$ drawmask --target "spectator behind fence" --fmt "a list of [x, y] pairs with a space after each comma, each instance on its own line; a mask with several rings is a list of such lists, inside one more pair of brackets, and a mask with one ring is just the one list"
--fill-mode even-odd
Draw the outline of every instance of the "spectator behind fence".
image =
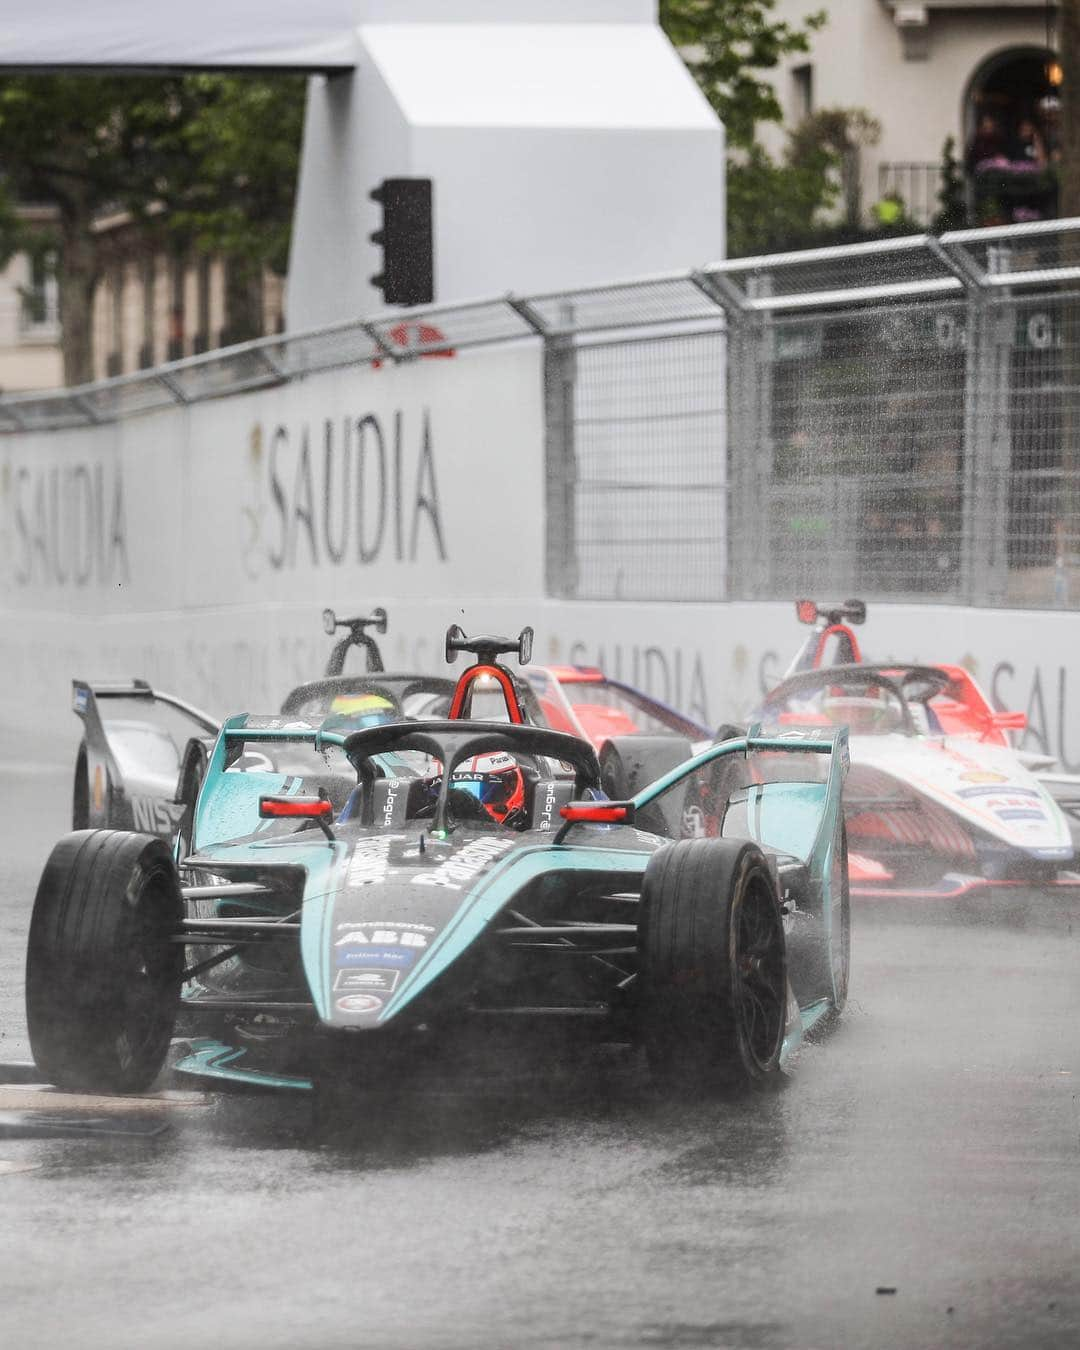
[[977, 128], [968, 149], [966, 162], [969, 172], [974, 171], [988, 164], [999, 166], [1005, 159], [1006, 144], [997, 120], [992, 114], [984, 113], [980, 116]]
[[1018, 123], [1015, 135], [1009, 148], [1009, 157], [1016, 166], [1025, 165], [1034, 170], [1043, 169], [1047, 162], [1047, 155], [1044, 141], [1034, 120], [1029, 117], [1022, 117]]

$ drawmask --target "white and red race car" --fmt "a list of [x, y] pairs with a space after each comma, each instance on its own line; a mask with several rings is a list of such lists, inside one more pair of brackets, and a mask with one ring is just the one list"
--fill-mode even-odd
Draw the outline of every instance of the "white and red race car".
[[[996, 709], [973, 675], [960, 664], [929, 663], [949, 676], [948, 685], [931, 699], [929, 706], [941, 731], [950, 736], [969, 738], [979, 743], [1012, 748], [1019, 760], [1049, 792], [1068, 821], [1075, 847], [1080, 848], [1080, 775], [1065, 772], [1051, 754], [1019, 748], [1016, 736], [1027, 728], [1026, 713]], [[822, 605], [812, 600], [796, 600], [798, 620], [814, 627], [788, 668], [787, 675], [840, 664], [857, 664], [863, 661], [859, 641], [851, 625], [861, 625], [866, 619], [866, 603], [857, 599]]]
[[[981, 742], [1010, 747], [1012, 743], [1009, 732], [1025, 730], [1027, 723], [1026, 713], [996, 710], [973, 676], [963, 666], [943, 663], [927, 663], [949, 675], [949, 682], [931, 701], [934, 714], [943, 732], [955, 736], [968, 736]], [[837, 665], [862, 664], [863, 658], [859, 641], [851, 626], [865, 623], [866, 603], [858, 599], [824, 605], [812, 600], [797, 600], [796, 611], [800, 622], [814, 626], [813, 630], [800, 648], [787, 671], [785, 677], [804, 671]], [[1053, 764], [1051, 757], [1026, 756], [1024, 761], [1031, 768], [1037, 763]]]
[[[844, 791], [852, 895], [867, 897], [904, 896], [930, 900], [956, 898], [979, 888], [1042, 885], [1080, 886], [1068, 820], [1047, 788], [996, 735], [977, 735], [974, 723], [949, 726], [937, 711], [956, 703], [952, 668], [894, 663], [875, 665], [851, 662], [805, 669], [790, 675], [766, 696], [759, 713], [765, 727], [847, 725], [852, 763]], [[1009, 730], [990, 721], [985, 729], [992, 733]], [[857, 645], [842, 654], [859, 658]]]

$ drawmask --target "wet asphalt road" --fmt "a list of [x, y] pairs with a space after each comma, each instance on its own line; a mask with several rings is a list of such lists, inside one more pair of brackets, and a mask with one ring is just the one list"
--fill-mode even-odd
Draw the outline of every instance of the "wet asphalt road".
[[[308, 1103], [234, 1097], [171, 1114], [169, 1131], [154, 1139], [0, 1140], [0, 1342], [17, 1349], [44, 1347], [361, 1347], [748, 1347], [1065, 1347], [1080, 1341], [1080, 898], [1018, 896], [993, 917], [856, 914], [851, 1003], [838, 1032], [804, 1049], [785, 1089], [741, 1102], [679, 1109], [655, 1098], [635, 1065], [598, 1059], [559, 1081], [537, 1081], [505, 1100], [469, 1092], [370, 1101], [330, 1131], [314, 1122]], [[0, 1059], [27, 1055], [21, 989], [25, 935], [36, 877], [52, 840], [67, 826], [68, 766], [18, 764], [20, 738], [0, 738]]]

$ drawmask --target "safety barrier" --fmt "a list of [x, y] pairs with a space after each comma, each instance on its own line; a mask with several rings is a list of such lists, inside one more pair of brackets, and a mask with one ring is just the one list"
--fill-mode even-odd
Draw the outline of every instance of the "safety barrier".
[[698, 270], [567, 292], [497, 299], [381, 317], [253, 342], [79, 388], [0, 399], [0, 430], [18, 432], [97, 427], [170, 406], [191, 406], [229, 394], [280, 387], [335, 368], [400, 367], [527, 339], [543, 341], [546, 375], [547, 585], [552, 596], [598, 599], [707, 600], [777, 598], [805, 588], [980, 605], [1071, 607], [1080, 600], [1080, 353], [1075, 305], [1080, 289], [1080, 221], [1058, 221], [888, 240], [713, 264]]

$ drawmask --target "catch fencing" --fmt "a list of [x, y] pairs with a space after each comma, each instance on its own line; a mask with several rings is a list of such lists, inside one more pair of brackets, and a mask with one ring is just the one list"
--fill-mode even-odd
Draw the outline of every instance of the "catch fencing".
[[714, 264], [700, 270], [563, 293], [500, 299], [342, 324], [315, 332], [266, 339], [77, 389], [0, 399], [0, 430], [12, 432], [99, 425], [154, 409], [292, 381], [316, 371], [364, 363], [408, 363], [521, 339], [544, 343], [548, 591], [553, 597], [588, 600], [702, 601], [782, 599], [799, 593], [996, 606], [1077, 608], [1080, 595], [1080, 219], [903, 238]]

